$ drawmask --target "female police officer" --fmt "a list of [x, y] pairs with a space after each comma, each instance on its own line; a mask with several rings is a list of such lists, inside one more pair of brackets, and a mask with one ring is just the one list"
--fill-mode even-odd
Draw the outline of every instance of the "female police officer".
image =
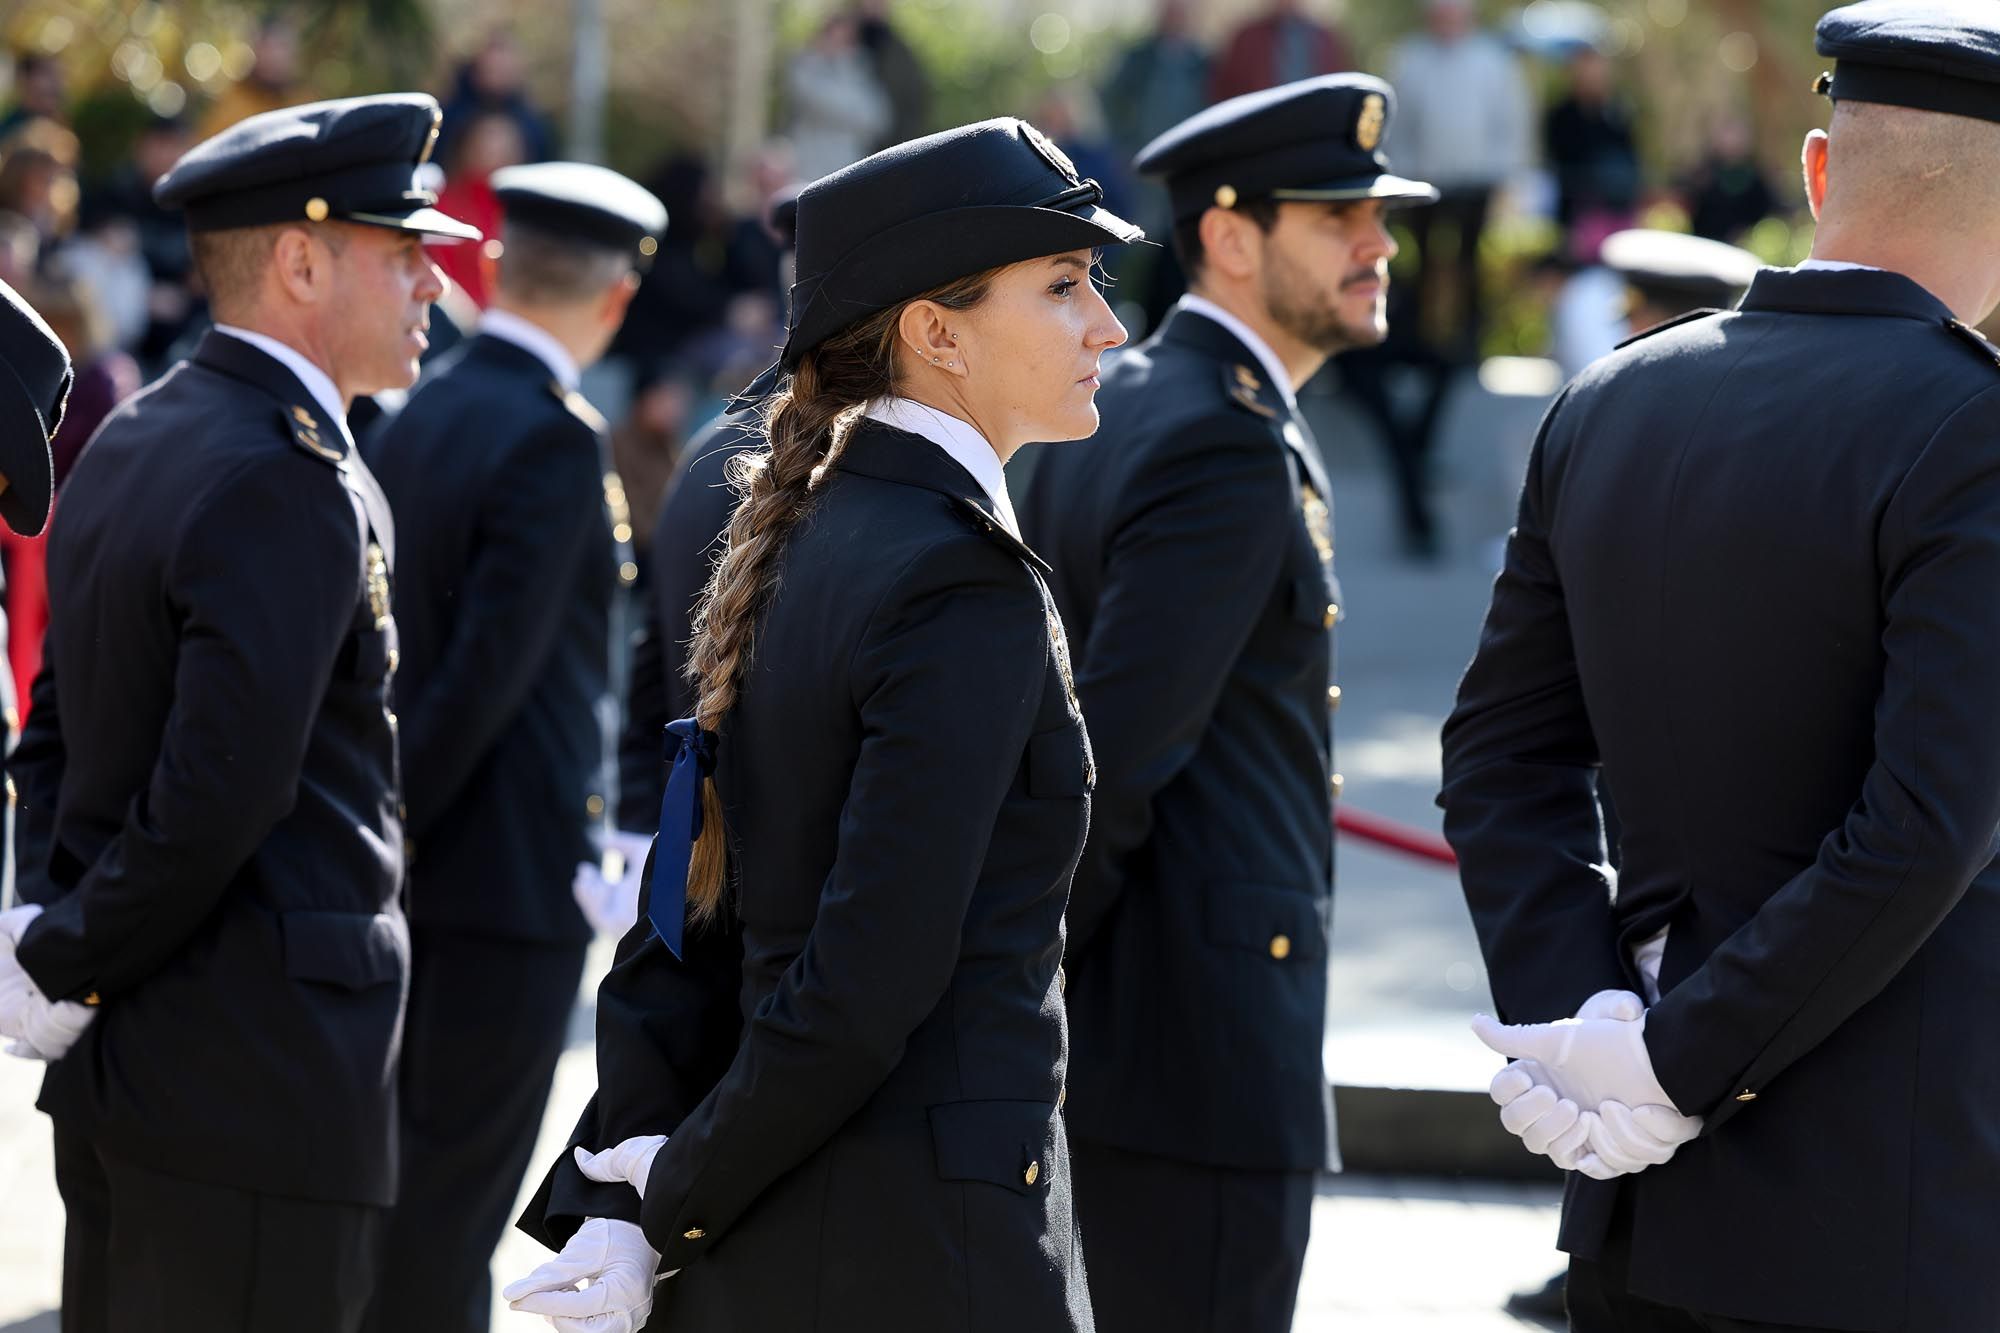
[[698, 717], [674, 725], [675, 773], [670, 777], [647, 909], [599, 994], [599, 1093], [576, 1133], [576, 1164], [561, 1162], [523, 1225], [564, 1253], [507, 1291], [516, 1306], [572, 1327], [639, 1327], [657, 1291], [666, 1327], [718, 1330], [1086, 1330], [1093, 1326], [1070, 1202], [1061, 1102], [1066, 1043], [1058, 970], [1068, 881], [1085, 832], [1091, 763], [1040, 561], [1018, 539], [1000, 465], [1021, 443], [1091, 435], [1098, 356], [1125, 336], [1089, 279], [1093, 248], [1138, 238], [1049, 142], [1022, 121], [1001, 118], [905, 143], [809, 185], [799, 200], [799, 280], [781, 369], [791, 377], [766, 414], [767, 452], [751, 455], [691, 656]]

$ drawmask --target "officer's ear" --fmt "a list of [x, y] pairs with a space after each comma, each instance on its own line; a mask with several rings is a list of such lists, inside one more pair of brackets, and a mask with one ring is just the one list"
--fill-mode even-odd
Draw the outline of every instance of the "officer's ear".
[[964, 373], [966, 366], [965, 342], [954, 330], [965, 328], [968, 322], [963, 312], [952, 312], [932, 300], [910, 300], [897, 319], [898, 356], [905, 364], [928, 367], [951, 376]]
[[1233, 209], [1212, 206], [1204, 211], [1198, 224], [1203, 256], [1203, 274], [1216, 274], [1240, 281], [1252, 279], [1260, 266], [1262, 230], [1254, 220]]
[[1824, 129], [1815, 128], [1807, 134], [1802, 147], [1802, 167], [1806, 197], [1813, 217], [1818, 220], [1827, 193], [1830, 138]]
[[277, 281], [291, 300], [299, 304], [317, 304], [323, 299], [331, 273], [331, 254], [327, 245], [317, 244], [315, 235], [304, 226], [284, 225], [279, 228], [272, 240], [271, 260]]
[[599, 308], [600, 321], [604, 326], [615, 330], [621, 326], [630, 304], [640, 286], [640, 276], [635, 272], [628, 271], [622, 278], [610, 285], [600, 297]]

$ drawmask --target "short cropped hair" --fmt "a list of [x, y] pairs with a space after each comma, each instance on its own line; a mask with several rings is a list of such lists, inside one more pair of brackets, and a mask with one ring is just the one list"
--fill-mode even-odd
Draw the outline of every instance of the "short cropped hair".
[[[1201, 213], [1175, 221], [1172, 232], [1173, 246], [1187, 280], [1192, 282], [1201, 276], [1206, 258], [1200, 235]], [[1266, 195], [1238, 201], [1232, 210], [1252, 220], [1263, 234], [1268, 235], [1275, 227], [1279, 214], [1278, 201]]]
[[516, 222], [506, 222], [502, 229], [502, 253], [499, 260], [498, 286], [509, 297], [529, 305], [557, 305], [592, 300], [632, 271], [634, 262], [628, 251], [579, 241]]
[[190, 235], [192, 263], [207, 293], [211, 307], [227, 312], [255, 299], [273, 255], [274, 244], [280, 232], [289, 227], [309, 226], [337, 254], [346, 243], [338, 225], [289, 222], [194, 232]]

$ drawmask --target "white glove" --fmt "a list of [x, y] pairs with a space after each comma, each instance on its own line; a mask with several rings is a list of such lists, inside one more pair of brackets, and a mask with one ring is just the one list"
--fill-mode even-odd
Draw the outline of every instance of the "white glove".
[[5, 1053], [22, 1058], [52, 1061], [64, 1055], [96, 1017], [95, 1008], [68, 1001], [49, 1001], [18, 962], [15, 948], [28, 926], [43, 910], [38, 904], [23, 904], [0, 914], [0, 1035], [10, 1039]]
[[504, 1289], [502, 1295], [517, 1312], [542, 1315], [561, 1333], [636, 1333], [650, 1316], [660, 1254], [650, 1246], [638, 1225], [611, 1219], [587, 1218], [558, 1255]]
[[594, 1153], [577, 1146], [573, 1154], [580, 1170], [587, 1178], [603, 1183], [629, 1182], [642, 1199], [654, 1160], [667, 1138], [663, 1135], [643, 1135], [628, 1138], [612, 1148]]
[[[1672, 1107], [1672, 1100], [1658, 1082], [1643, 1037], [1645, 1018], [1643, 1012], [1636, 1019], [1577, 1017], [1547, 1024], [1505, 1025], [1484, 1013], [1475, 1017], [1471, 1026], [1480, 1040], [1495, 1052], [1512, 1058], [1537, 1061], [1555, 1092], [1582, 1108], [1593, 1108], [1605, 1101], [1618, 1101], [1632, 1107], [1651, 1105]], [[1626, 995], [1630, 992], [1610, 992], [1601, 994]]]
[[[1489, 1093], [1502, 1108], [1502, 1123], [1533, 1151], [1544, 1152], [1563, 1169], [1574, 1169], [1601, 1180], [1666, 1163], [1681, 1144], [1699, 1136], [1701, 1120], [1679, 1114], [1658, 1084], [1643, 1045], [1644, 1008], [1636, 994], [1605, 990], [1587, 1000], [1574, 1019], [1555, 1024], [1508, 1027], [1482, 1016], [1475, 1020], [1474, 1029], [1489, 1046], [1505, 1055], [1526, 1048], [1543, 1054], [1522, 1056], [1495, 1076]], [[1591, 1098], [1596, 1088], [1626, 1082], [1645, 1100], [1636, 1106], [1618, 1097]], [[1638, 1074], [1632, 1071], [1630, 1050], [1615, 1039], [1622, 1035], [1637, 1045]], [[1583, 1058], [1577, 1059], [1579, 1032], [1594, 1029], [1584, 1037]], [[1604, 1027], [1626, 1027], [1628, 1033], [1605, 1036]], [[1610, 1048], [1614, 1058], [1606, 1060], [1600, 1048]]]
[[[1588, 1154], [1590, 1133], [1598, 1118], [1594, 1110], [1582, 1110], [1575, 1101], [1556, 1093], [1547, 1073], [1536, 1060], [1516, 1060], [1502, 1069], [1490, 1084], [1489, 1095], [1501, 1108], [1502, 1126], [1521, 1139], [1529, 1151], [1549, 1156], [1562, 1170], [1577, 1169]], [[1578, 1011], [1577, 1018], [1632, 1020], [1643, 1014], [1643, 1007], [1632, 993], [1606, 990], [1590, 997]]]
[[602, 853], [601, 862], [579, 862], [573, 881], [573, 896], [594, 930], [604, 934], [621, 938], [636, 922], [639, 890], [645, 859], [652, 842], [651, 835], [612, 830], [597, 836]]

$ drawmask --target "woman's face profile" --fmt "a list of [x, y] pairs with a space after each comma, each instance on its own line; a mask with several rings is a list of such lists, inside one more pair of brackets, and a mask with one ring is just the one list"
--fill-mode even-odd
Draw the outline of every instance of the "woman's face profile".
[[1127, 334], [1090, 278], [1093, 251], [1077, 250], [1010, 265], [996, 274], [984, 300], [972, 309], [950, 315], [961, 373], [954, 381], [973, 422], [1004, 458], [1025, 442], [1082, 439], [1094, 433], [1099, 425], [1095, 399], [1101, 353], [1124, 342]]

